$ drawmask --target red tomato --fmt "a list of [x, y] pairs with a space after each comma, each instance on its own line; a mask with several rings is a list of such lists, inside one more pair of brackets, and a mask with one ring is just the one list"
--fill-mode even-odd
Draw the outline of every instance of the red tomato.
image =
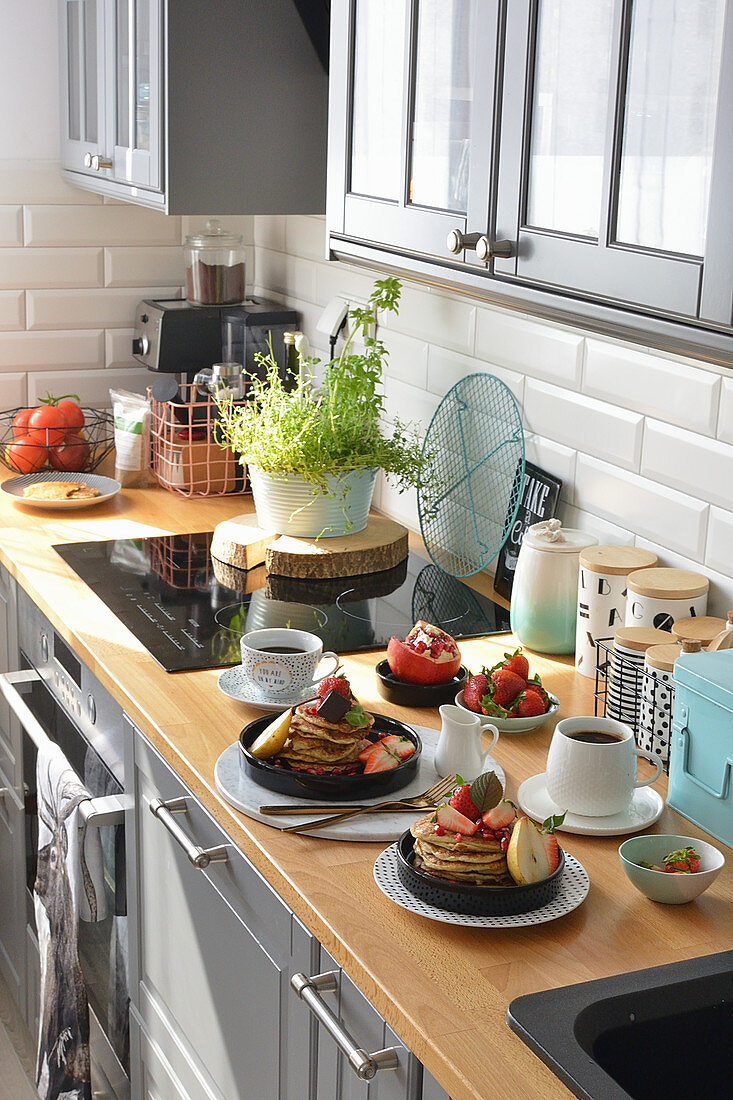
[[394, 676], [409, 683], [424, 684], [442, 683], [451, 680], [457, 673], [461, 664], [461, 656], [455, 641], [450, 635], [436, 627], [423, 621], [418, 621], [403, 642], [394, 637], [390, 638], [387, 648], [387, 658], [390, 669]]
[[26, 408], [19, 411], [14, 418], [12, 427], [14, 438], [17, 439], [27, 434], [28, 430], [28, 421], [34, 409], [30, 408]]
[[44, 464], [47, 458], [47, 448], [39, 444], [37, 440], [30, 435], [26, 435], [19, 438], [6, 448], [6, 458], [9, 465], [20, 473], [32, 473], [38, 471]]
[[77, 402], [70, 399], [62, 399], [57, 402], [56, 407], [64, 415], [67, 426], [70, 430], [77, 432], [84, 426], [85, 420], [84, 414]]
[[62, 411], [51, 405], [45, 405], [33, 410], [28, 420], [28, 434], [37, 442], [48, 447], [59, 445], [64, 441], [67, 429], [66, 420]]
[[89, 461], [90, 449], [88, 442], [82, 436], [73, 432], [68, 432], [62, 444], [49, 448], [49, 458], [52, 466], [57, 470], [73, 472], [80, 472], [86, 469]]

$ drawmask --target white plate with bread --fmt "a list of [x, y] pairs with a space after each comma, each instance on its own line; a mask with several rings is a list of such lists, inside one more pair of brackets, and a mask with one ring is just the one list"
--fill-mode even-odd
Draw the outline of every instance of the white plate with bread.
[[28, 474], [6, 480], [0, 487], [7, 494], [20, 503], [33, 507], [56, 510], [77, 509], [96, 505], [108, 500], [119, 492], [121, 487], [120, 483], [112, 478], [85, 472], [56, 472], [47, 471]]

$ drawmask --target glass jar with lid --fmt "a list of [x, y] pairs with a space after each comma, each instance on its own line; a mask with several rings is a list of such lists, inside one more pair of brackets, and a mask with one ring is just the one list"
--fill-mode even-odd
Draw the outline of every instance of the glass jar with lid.
[[186, 296], [189, 303], [196, 305], [228, 305], [241, 303], [245, 296], [245, 254], [242, 236], [225, 230], [215, 218], [206, 222], [205, 232], [188, 235], [185, 240], [184, 249], [186, 269]]

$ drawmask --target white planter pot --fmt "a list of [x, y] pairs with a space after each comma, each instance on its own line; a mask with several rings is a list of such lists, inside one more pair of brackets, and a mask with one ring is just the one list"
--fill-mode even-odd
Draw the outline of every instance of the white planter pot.
[[312, 537], [335, 537], [360, 531], [366, 526], [377, 474], [376, 468], [352, 471], [339, 475], [327, 475], [328, 492], [324, 493], [321, 489], [293, 474], [272, 475], [255, 466], [247, 465], [259, 525], [262, 529], [295, 536]]

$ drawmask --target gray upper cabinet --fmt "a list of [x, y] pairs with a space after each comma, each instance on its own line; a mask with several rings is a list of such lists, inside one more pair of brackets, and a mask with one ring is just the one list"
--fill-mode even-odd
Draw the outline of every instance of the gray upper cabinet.
[[295, 0], [211, 0], [203, 5], [199, 0], [60, 0], [62, 167], [66, 180], [87, 189], [175, 214], [229, 213], [234, 214], [322, 213], [325, 206], [327, 75]]
[[662, 344], [686, 343], [707, 348], [723, 360], [730, 358], [733, 317], [733, 219], [729, 198], [733, 168], [733, 4], [728, 0], [408, 0], [335, 0], [332, 22], [331, 108], [327, 215], [331, 250], [338, 255], [389, 259], [404, 270], [554, 316], [584, 317], [600, 328], [623, 328]]

